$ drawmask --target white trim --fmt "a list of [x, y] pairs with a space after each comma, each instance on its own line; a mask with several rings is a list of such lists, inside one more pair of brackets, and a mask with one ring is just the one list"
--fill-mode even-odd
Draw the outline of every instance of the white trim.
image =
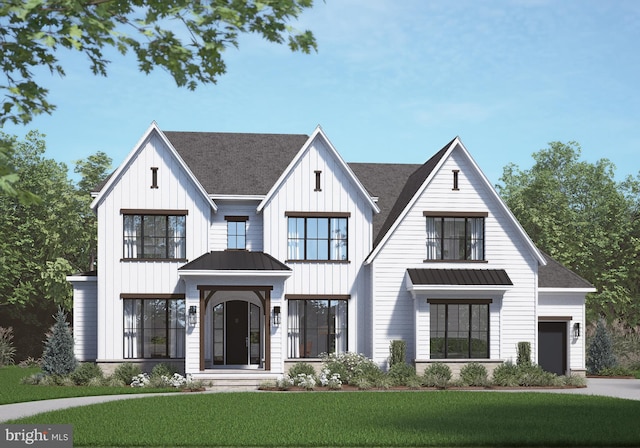
[[310, 137], [309, 137], [300, 150], [268, 192], [257, 208], [257, 212], [260, 213], [295, 167], [317, 137], [322, 138], [329, 148], [333, 156], [338, 160], [339, 164], [349, 175], [358, 188], [361, 194], [365, 197], [367, 202], [376, 213], [381, 212], [373, 199], [366, 190], [360, 181], [348, 165], [339, 154], [319, 125], [318, 125]]
[[568, 288], [556, 287], [538, 287], [538, 291], [542, 293], [592, 293], [597, 292], [597, 288], [572, 288], [566, 287]]
[[234, 195], [230, 194], [226, 195], [222, 194], [212, 194], [208, 197], [213, 200], [227, 200], [250, 201], [262, 201], [265, 197], [265, 195]]
[[73, 275], [69, 276], [66, 276], [66, 280], [70, 282], [97, 282], [98, 278], [98, 276], [88, 276]]
[[530, 238], [524, 229], [498, 194], [461, 141], [457, 136], [451, 143], [444, 154], [440, 159], [437, 164], [393, 224], [387, 231], [374, 250], [365, 259], [364, 264], [370, 264], [376, 257], [380, 251], [415, 204], [422, 195], [427, 187], [456, 147], [459, 147], [479, 175], [490, 192], [498, 204], [509, 217], [533, 254], [541, 265], [546, 265], [547, 263], [545, 258]]
[[142, 137], [129, 153], [124, 162], [119, 165], [119, 166], [96, 196], [89, 206], [95, 211], [102, 200], [110, 191], [121, 176], [128, 168], [137, 154], [143, 149], [145, 143], [150, 140], [154, 132], [158, 135], [178, 162], [182, 169], [183, 168], [198, 190], [209, 203], [214, 211], [217, 211], [217, 206], [186, 164], [164, 134], [159, 128], [154, 120]]

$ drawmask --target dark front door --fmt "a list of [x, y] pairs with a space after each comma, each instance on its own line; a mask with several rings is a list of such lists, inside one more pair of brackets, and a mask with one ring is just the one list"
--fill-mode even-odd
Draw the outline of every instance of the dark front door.
[[565, 375], [567, 371], [567, 322], [539, 322], [538, 327], [538, 338], [539, 343], [538, 360], [540, 366], [546, 371], [554, 373], [558, 375]]
[[248, 302], [242, 301], [228, 301], [226, 304], [226, 364], [237, 365], [248, 364]]

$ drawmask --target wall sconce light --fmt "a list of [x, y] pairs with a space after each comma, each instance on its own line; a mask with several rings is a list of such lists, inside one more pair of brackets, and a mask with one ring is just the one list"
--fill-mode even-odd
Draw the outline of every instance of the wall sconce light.
[[581, 337], [580, 336], [580, 323], [575, 323], [573, 326], [573, 334], [575, 338]]
[[189, 307], [188, 316], [188, 321], [190, 326], [195, 326], [197, 323], [197, 307], [195, 306], [191, 306]]
[[275, 326], [279, 326], [281, 322], [281, 307], [279, 306], [274, 306], [273, 311], [273, 322]]

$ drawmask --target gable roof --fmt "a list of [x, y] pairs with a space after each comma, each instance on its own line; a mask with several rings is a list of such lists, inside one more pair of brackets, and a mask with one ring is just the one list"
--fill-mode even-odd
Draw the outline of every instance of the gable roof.
[[539, 288], [546, 288], [550, 289], [559, 288], [563, 289], [567, 288], [585, 290], [590, 290], [586, 292], [596, 292], [595, 286], [557, 261], [547, 254], [543, 252], [543, 256], [546, 258], [547, 264], [538, 268], [538, 284]]
[[164, 133], [207, 192], [212, 195], [266, 195], [308, 139], [308, 136], [300, 134], [264, 134], [166, 131]]
[[332, 144], [320, 126], [317, 126], [312, 134], [288, 165], [286, 169], [272, 186], [266, 196], [256, 208], [259, 213], [272, 197], [285, 180], [289, 174], [297, 165], [300, 160], [309, 149], [316, 139], [321, 139], [326, 145], [329, 151], [337, 161], [339, 166], [346, 172], [356, 186], [356, 187], [365, 198], [375, 213], [379, 213], [379, 209], [361, 182], [349, 166], [343, 159]]
[[456, 148], [460, 149], [481, 179], [484, 185], [511, 221], [540, 265], [545, 265], [547, 262], [511, 211], [500, 197], [464, 146], [458, 137], [456, 137], [446, 145], [426, 162], [408, 178], [404, 187], [375, 240], [372, 251], [366, 259], [365, 264], [371, 263], [392, 233], [418, 199], [442, 164]]
[[379, 214], [374, 214], [373, 219], [373, 236], [374, 242], [381, 231], [382, 227], [398, 199], [406, 181], [412, 173], [423, 165], [417, 164], [366, 163], [348, 163], [349, 166], [362, 183], [371, 196], [377, 198], [376, 204], [380, 210]]
[[101, 185], [90, 206], [94, 211], [104, 197], [112, 188], [129, 167], [137, 155], [144, 149], [145, 143], [149, 141], [153, 135], [157, 135], [163, 142], [178, 163], [181, 168], [186, 172], [188, 177], [194, 182], [196, 188], [203, 196], [213, 209], [217, 210], [216, 204], [211, 200], [201, 184], [185, 161], [178, 153], [175, 148], [167, 139], [165, 135], [159, 128], [154, 120], [142, 137], [130, 152], [123, 163], [121, 163], [115, 171], [109, 175]]

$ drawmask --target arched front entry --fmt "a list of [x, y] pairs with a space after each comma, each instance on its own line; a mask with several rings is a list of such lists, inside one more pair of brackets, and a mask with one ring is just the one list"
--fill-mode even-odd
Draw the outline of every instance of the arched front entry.
[[[204, 371], [208, 363], [212, 368], [228, 366], [271, 369], [271, 329], [270, 315], [272, 286], [238, 286], [216, 285], [198, 285], [200, 296], [200, 309], [206, 311], [200, 313], [200, 371]], [[208, 359], [206, 347], [211, 347]]]
[[213, 362], [214, 366], [259, 366], [262, 358], [262, 339], [261, 311], [259, 305], [243, 300], [230, 300], [213, 305], [212, 316]]

